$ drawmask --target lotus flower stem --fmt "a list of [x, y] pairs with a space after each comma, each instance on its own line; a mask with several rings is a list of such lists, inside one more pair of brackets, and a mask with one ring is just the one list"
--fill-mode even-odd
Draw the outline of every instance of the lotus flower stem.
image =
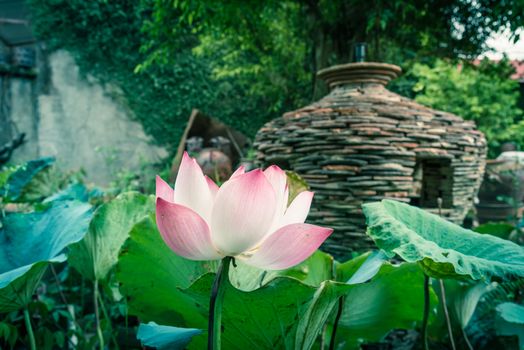
[[469, 350], [474, 350], [474, 349], [467, 335], [465, 328], [462, 328], [461, 326], [463, 336], [467, 346]]
[[[68, 325], [68, 329], [72, 330], [81, 329], [81, 327], [77, 322], [74, 310], [74, 306], [68, 302], [62, 290], [63, 290], [62, 285], [60, 281], [57, 273], [52, 263], [50, 266], [51, 270], [58, 288], [59, 294], [64, 304], [65, 305], [70, 316], [70, 320]], [[71, 346], [75, 347], [76, 340], [74, 335], [67, 339]], [[83, 298], [84, 293], [81, 293], [81, 298]], [[85, 288], [81, 288], [82, 292]], [[82, 303], [81, 305], [83, 305], [83, 301]]]
[[345, 302], [345, 297], [343, 296], [339, 298], [338, 303], [338, 308], [333, 327], [333, 329], [330, 341], [329, 350], [333, 350], [335, 349], [336, 341], [336, 334], [338, 326], [343, 310]]
[[58, 291], [64, 305], [69, 305], [69, 303], [66, 298], [62, 290], [62, 286], [56, 271], [53, 265], [54, 264], [50, 264], [50, 268], [54, 277], [55, 281], [56, 282]]
[[439, 279], [440, 290], [441, 294], [442, 306], [444, 313], [446, 321], [448, 333], [450, 339], [451, 345], [453, 350], [456, 350], [452, 329], [451, 321], [450, 319], [446, 301], [446, 296], [444, 283], [442, 279]]
[[115, 349], [119, 349], [119, 346], [115, 336], [115, 332], [114, 334], [113, 329], [111, 318], [105, 306], [105, 304], [101, 294], [99, 292], [98, 295], [99, 304], [105, 319], [107, 320], [107, 324], [111, 335], [111, 338], [114, 344], [115, 348]]
[[[80, 302], [81, 310], [85, 310], [85, 293], [83, 292], [81, 292], [81, 298]], [[81, 278], [81, 291], [85, 291], [86, 290], [85, 285], [85, 279], [82, 275]]]
[[31, 324], [31, 320], [29, 312], [27, 308], [27, 306], [24, 310], [24, 316], [26, 328], [27, 331], [30, 344], [30, 349], [32, 350], [36, 350], [36, 344], [33, 329]]
[[225, 288], [229, 282], [229, 266], [233, 259], [234, 258], [228, 256], [222, 259], [215, 277], [212, 288], [210, 301], [208, 327], [208, 350], [220, 350], [221, 338], [221, 329], [222, 305]]
[[324, 350], [325, 346], [326, 338], [327, 327], [328, 327], [327, 323], [325, 323], [322, 330], [320, 341], [320, 346], [319, 348], [320, 350]]
[[430, 278], [428, 275], [424, 274], [424, 309], [422, 325], [422, 337], [424, 345], [424, 350], [429, 350], [427, 330], [429, 317], [430, 303], [430, 293], [429, 286]]
[[100, 324], [100, 317], [99, 313], [98, 296], [99, 292], [98, 285], [98, 280], [95, 280], [94, 284], [93, 297], [94, 309], [95, 313], [96, 325], [97, 334], [99, 341], [99, 346], [101, 350], [105, 349], [104, 348], [104, 340], [103, 335]]
[[[441, 295], [442, 305], [446, 321], [447, 329], [451, 344], [453, 350], [456, 350], [456, 348], [453, 336], [452, 328], [446, 301], [446, 296], [444, 283], [442, 279], [439, 279], [439, 283]], [[442, 205], [443, 201], [441, 197], [440, 196], [437, 200], [438, 206], [438, 210], [439, 216], [443, 217], [442, 216]]]

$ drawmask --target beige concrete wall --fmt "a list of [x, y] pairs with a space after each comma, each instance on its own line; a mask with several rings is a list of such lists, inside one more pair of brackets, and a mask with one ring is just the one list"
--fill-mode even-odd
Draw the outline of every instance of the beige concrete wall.
[[14, 156], [14, 161], [27, 160], [39, 156], [55, 156], [61, 169], [70, 170], [84, 169], [87, 175], [87, 179], [101, 185], [107, 185], [115, 176], [117, 172], [126, 170], [133, 171], [137, 170], [145, 163], [157, 162], [167, 155], [166, 149], [151, 145], [151, 139], [144, 132], [141, 124], [132, 120], [132, 112], [124, 106], [123, 100], [114, 87], [104, 87], [92, 79], [86, 79], [81, 76], [72, 56], [66, 51], [57, 51], [48, 57], [49, 80], [46, 82], [45, 93], [35, 94], [34, 100], [34, 112], [31, 112], [31, 105], [28, 101], [29, 91], [24, 91], [21, 84], [13, 82], [13, 86], [20, 90], [12, 99], [18, 107], [12, 109], [13, 120], [23, 128], [23, 132], [33, 130], [25, 147], [31, 151], [17, 150]]
[[10, 118], [12, 122], [10, 126], [15, 129], [11, 132], [22, 132], [26, 134], [25, 138], [27, 141], [15, 150], [13, 155], [13, 159], [18, 159], [27, 160], [37, 158], [39, 154], [38, 149], [38, 116], [36, 112], [36, 106], [34, 102], [35, 98], [35, 87], [34, 80], [30, 79], [26, 79], [18, 77], [9, 79], [10, 113]]

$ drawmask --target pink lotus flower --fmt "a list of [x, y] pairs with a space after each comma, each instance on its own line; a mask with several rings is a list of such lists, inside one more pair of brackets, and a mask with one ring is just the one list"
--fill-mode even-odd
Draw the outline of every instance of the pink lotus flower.
[[166, 244], [177, 254], [192, 260], [215, 260], [230, 256], [256, 267], [273, 270], [285, 269], [300, 263], [311, 255], [334, 230], [304, 223], [314, 194], [308, 191], [302, 192], [287, 207], [288, 197], [287, 178], [285, 172], [276, 166], [271, 166], [264, 171], [257, 169], [246, 173], [242, 166], [219, 188], [212, 180], [205, 176], [197, 163], [185, 153], [177, 177], [174, 190], [158, 176], [156, 180], [156, 219], [159, 230]]

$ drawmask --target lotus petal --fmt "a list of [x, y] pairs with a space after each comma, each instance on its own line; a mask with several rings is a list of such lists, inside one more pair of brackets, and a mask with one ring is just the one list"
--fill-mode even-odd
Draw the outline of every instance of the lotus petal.
[[287, 177], [285, 172], [276, 165], [273, 165], [264, 170], [264, 174], [268, 180], [271, 184], [275, 192], [277, 199], [277, 215], [279, 214], [283, 215], [285, 210], [287, 206], [287, 194], [286, 190], [287, 184]]
[[239, 166], [241, 167], [238, 167], [232, 175], [231, 174], [230, 180], [236, 177], [244, 174], [245, 172], [245, 167], [243, 166]]
[[244, 259], [244, 263], [257, 267], [272, 270], [279, 270], [288, 268], [297, 264], [303, 261], [313, 254], [324, 241], [334, 230], [308, 224], [292, 224], [281, 228], [269, 236], [250, 258]]
[[215, 250], [212, 243], [208, 224], [193, 210], [184, 206], [166, 201], [158, 197], [156, 207], [157, 216], [156, 219], [159, 230], [166, 244], [177, 254], [191, 260], [205, 260], [220, 259], [221, 255]]
[[205, 178], [208, 184], [209, 189], [211, 193], [213, 199], [213, 201], [216, 196], [217, 192], [218, 194], [219, 187], [214, 181], [207, 176], [205, 176]]
[[210, 217], [213, 206], [213, 196], [210, 190], [209, 184], [196, 160], [189, 157], [186, 151], [183, 156], [175, 184], [174, 193], [174, 202], [180, 205], [190, 208], [200, 215], [204, 220], [208, 221]]
[[174, 202], [174, 191], [161, 177], [157, 175], [156, 178], [156, 198], [161, 198], [169, 202]]
[[274, 189], [261, 170], [257, 169], [234, 178], [224, 183], [220, 188], [216, 197], [211, 222], [212, 238], [215, 245], [223, 254], [234, 256], [247, 250], [259, 243], [269, 230], [276, 213], [276, 197]]
[[298, 223], [304, 223], [306, 219], [309, 212], [314, 193], [309, 191], [305, 191], [298, 194], [290, 205], [285, 212], [284, 216], [281, 220], [280, 227], [291, 224]]

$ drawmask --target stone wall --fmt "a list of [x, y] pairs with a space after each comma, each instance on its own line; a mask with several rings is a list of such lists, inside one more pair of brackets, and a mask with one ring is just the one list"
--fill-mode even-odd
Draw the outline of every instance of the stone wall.
[[138, 170], [142, 164], [157, 162], [167, 156], [167, 150], [151, 145], [151, 138], [144, 133], [141, 124], [132, 120], [132, 113], [125, 105], [125, 101], [115, 87], [101, 85], [90, 78], [86, 79], [81, 76], [72, 56], [67, 51], [59, 51], [46, 56], [40, 56], [37, 78], [2, 75], [3, 85], [10, 91], [4, 91], [3, 107], [7, 107], [7, 120], [0, 121], [3, 130], [1, 144], [5, 143], [8, 134], [6, 130], [16, 128], [20, 132], [26, 133], [26, 143], [13, 153], [12, 162], [19, 162], [43, 156], [55, 156], [60, 167], [65, 170], [74, 170], [83, 169], [86, 173], [87, 179], [101, 185], [107, 185], [117, 172], [125, 170]]
[[366, 233], [366, 222], [361, 208], [362, 204], [388, 198], [416, 205], [458, 224], [462, 223], [478, 192], [485, 166], [486, 140], [471, 121], [466, 121], [455, 115], [431, 109], [387, 90], [385, 85], [399, 68], [387, 64], [365, 62], [336, 66], [323, 71], [331, 74], [326, 80], [333, 83], [331, 92], [319, 101], [268, 122], [258, 132], [254, 145], [257, 150], [257, 164], [264, 166], [275, 164], [296, 172], [307, 181], [315, 195], [308, 218], [310, 223], [333, 228], [334, 232], [321, 247], [342, 261], [355, 252], [373, 249], [374, 244]]

